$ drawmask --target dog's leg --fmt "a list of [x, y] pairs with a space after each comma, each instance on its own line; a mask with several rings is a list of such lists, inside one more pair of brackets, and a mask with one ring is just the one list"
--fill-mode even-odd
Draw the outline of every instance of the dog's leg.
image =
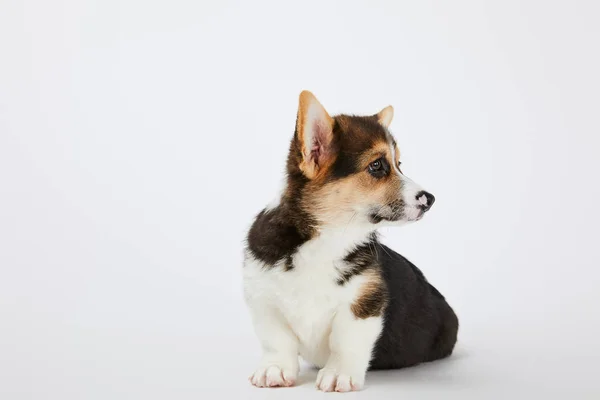
[[272, 387], [291, 386], [295, 383], [298, 373], [299, 368], [298, 351], [298, 340], [285, 321], [278, 310], [271, 307], [262, 305], [258, 308], [256, 304], [251, 309], [251, 313], [255, 331], [260, 341], [263, 353], [261, 362], [258, 367], [249, 379], [252, 384], [258, 387]]
[[344, 392], [361, 389], [364, 385], [365, 377], [372, 355], [374, 345], [380, 334], [383, 324], [382, 317], [357, 318], [351, 311], [348, 305], [337, 311], [332, 324], [332, 329], [329, 340], [330, 350], [330, 355], [325, 367], [320, 370], [317, 377], [316, 385], [319, 390]]

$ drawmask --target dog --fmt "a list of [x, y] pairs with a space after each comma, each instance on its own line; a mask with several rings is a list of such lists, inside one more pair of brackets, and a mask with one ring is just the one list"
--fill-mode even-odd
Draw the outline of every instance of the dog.
[[257, 336], [262, 348], [262, 359], [249, 380], [256, 387], [285, 387], [295, 385], [299, 371], [299, 356], [319, 369], [315, 386], [322, 391], [348, 392], [362, 390], [368, 370], [403, 368], [451, 356], [457, 339], [458, 318], [441, 293], [431, 285], [415, 265], [379, 241], [376, 229], [388, 225], [401, 225], [420, 220], [434, 203], [435, 197], [402, 174], [399, 148], [389, 129], [394, 113], [390, 105], [374, 115], [360, 116], [343, 114], [331, 116], [310, 91], [300, 93], [294, 136], [290, 144], [286, 167], [287, 177], [285, 187], [277, 200], [258, 213], [247, 233], [242, 272], [244, 297]]

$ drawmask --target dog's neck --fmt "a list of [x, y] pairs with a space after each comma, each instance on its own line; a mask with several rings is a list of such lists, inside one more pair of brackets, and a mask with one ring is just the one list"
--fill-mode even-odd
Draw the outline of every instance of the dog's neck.
[[319, 229], [317, 234], [302, 247], [305, 253], [318, 253], [322, 254], [326, 253], [328, 258], [333, 261], [343, 259], [357, 247], [368, 242], [377, 240], [376, 230], [371, 226], [364, 224], [351, 223], [346, 225], [324, 226]]
[[343, 259], [347, 254], [361, 244], [371, 241], [377, 240], [375, 234], [375, 226], [356, 213], [340, 214], [333, 218], [328, 218], [326, 223], [316, 215], [311, 214], [302, 200], [302, 194], [301, 190], [294, 192], [285, 188], [277, 201], [271, 202], [256, 218], [250, 229], [247, 237], [248, 249], [253, 257], [263, 262], [267, 265], [273, 265], [282, 261], [289, 264], [293, 255], [299, 252], [302, 258], [311, 262], [319, 263]]
[[301, 234], [306, 236], [306, 242], [301, 246], [309, 252], [317, 252], [321, 253], [326, 250], [333, 258], [342, 258], [357, 246], [377, 238], [376, 227], [365, 217], [350, 213], [346, 215], [340, 215], [337, 219], [326, 224], [320, 221], [319, 216], [311, 214], [303, 208], [299, 197], [295, 197], [284, 190], [279, 198], [270, 205], [271, 209], [277, 208], [282, 212]]

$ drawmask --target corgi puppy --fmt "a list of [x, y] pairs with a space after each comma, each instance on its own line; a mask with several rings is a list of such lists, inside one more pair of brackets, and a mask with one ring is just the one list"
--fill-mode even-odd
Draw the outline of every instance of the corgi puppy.
[[330, 116], [311, 92], [300, 93], [295, 132], [289, 148], [286, 185], [278, 200], [258, 213], [247, 235], [243, 272], [244, 295], [262, 351], [262, 359], [249, 380], [256, 387], [293, 386], [299, 373], [299, 356], [320, 368], [315, 385], [319, 390], [343, 392], [361, 390], [368, 370], [402, 368], [447, 357], [452, 353], [457, 337], [458, 319], [442, 295], [426, 279], [421, 271], [407, 259], [379, 242], [376, 230], [383, 225], [400, 225], [420, 220], [434, 203], [435, 197], [402, 174], [400, 152], [396, 141], [388, 129], [393, 117], [393, 109], [390, 105], [374, 115], [364, 116], [343, 115]]

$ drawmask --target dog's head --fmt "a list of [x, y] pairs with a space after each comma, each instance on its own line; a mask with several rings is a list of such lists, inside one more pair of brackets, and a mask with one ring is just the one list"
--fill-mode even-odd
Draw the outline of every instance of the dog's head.
[[419, 220], [434, 203], [434, 196], [421, 188], [402, 173], [399, 147], [388, 129], [393, 116], [393, 108], [389, 106], [372, 116], [330, 115], [311, 92], [303, 91], [300, 95], [295, 134], [291, 144], [287, 165], [288, 177], [288, 195], [299, 197], [301, 207], [317, 220], [320, 225], [346, 224], [352, 221], [374, 224], [399, 224]]

